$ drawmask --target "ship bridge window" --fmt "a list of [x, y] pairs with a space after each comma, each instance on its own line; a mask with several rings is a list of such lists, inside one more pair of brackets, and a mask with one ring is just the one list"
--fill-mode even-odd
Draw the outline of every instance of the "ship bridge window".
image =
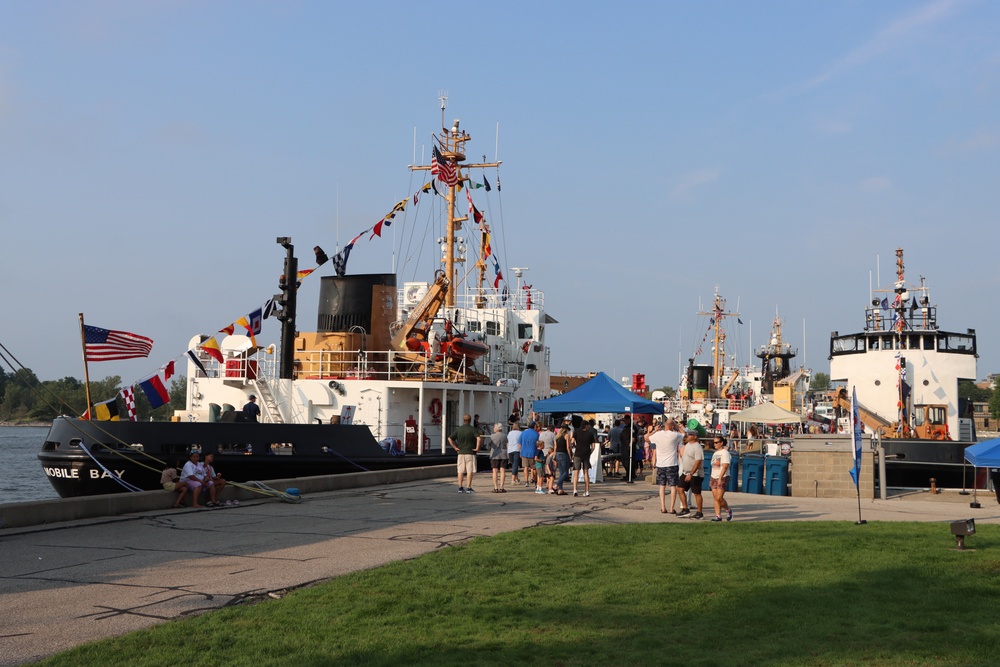
[[481, 322], [474, 320], [470, 320], [467, 324], [467, 332], [477, 332], [481, 331], [482, 327]]
[[533, 328], [531, 324], [518, 324], [518, 338], [522, 340], [531, 339], [532, 337]]
[[863, 336], [845, 336], [832, 339], [831, 344], [831, 352], [834, 354], [843, 354], [865, 352], [865, 341]]
[[971, 336], [960, 334], [945, 334], [940, 336], [938, 350], [971, 354], [975, 354], [975, 339]]
[[923, 338], [923, 350], [935, 350], [935, 337], [931, 335], [924, 335]]
[[494, 321], [487, 321], [485, 324], [485, 330], [487, 335], [500, 336], [500, 327], [498, 322]]

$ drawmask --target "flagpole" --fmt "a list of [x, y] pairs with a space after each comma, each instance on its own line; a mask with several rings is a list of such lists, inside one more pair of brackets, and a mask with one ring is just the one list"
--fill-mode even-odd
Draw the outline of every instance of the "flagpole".
[[856, 485], [858, 505], [858, 520], [855, 525], [864, 525], [868, 522], [862, 518], [861, 510], [860, 487], [860, 470], [858, 476], [858, 484]]
[[85, 389], [87, 404], [86, 414], [88, 420], [93, 420], [91, 395], [89, 383], [89, 371], [87, 359], [86, 344], [86, 337], [84, 327], [84, 318], [83, 313], [79, 313], [79, 318], [81, 338], [85, 376]]

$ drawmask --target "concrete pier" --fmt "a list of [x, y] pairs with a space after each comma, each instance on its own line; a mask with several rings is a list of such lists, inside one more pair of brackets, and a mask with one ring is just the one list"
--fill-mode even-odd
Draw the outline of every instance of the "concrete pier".
[[[275, 488], [294, 486], [302, 490], [304, 501], [296, 505], [273, 499], [242, 499], [239, 507], [206, 509], [170, 509], [172, 494], [150, 491], [157, 508], [144, 510], [142, 497], [130, 512], [29, 525], [31, 513], [51, 519], [54, 515], [47, 503], [34, 503], [38, 507], [0, 508], [1, 515], [25, 525], [0, 529], [0, 666], [36, 660], [77, 645], [257, 598], [279, 597], [292, 589], [350, 572], [410, 558], [471, 539], [534, 526], [563, 524], [698, 523], [690, 519], [661, 514], [655, 486], [645, 483], [629, 485], [614, 480], [591, 486], [591, 497], [536, 495], [531, 488], [509, 486], [506, 494], [493, 494], [489, 473], [476, 475], [476, 494], [458, 494], [450, 465], [438, 470], [392, 471], [433, 477], [387, 480], [383, 477], [294, 480], [268, 483]], [[882, 501], [862, 500], [861, 514], [871, 524], [883, 521], [946, 522], [974, 517], [978, 523], [1000, 523], [1000, 509], [994, 497], [980, 494], [981, 509], [970, 509], [971, 496], [947, 493], [936, 496], [919, 494]], [[858, 513], [857, 499], [800, 498], [729, 493], [736, 521], [856, 521]], [[104, 498], [53, 502], [94, 504], [87, 512], [103, 507], [121, 511], [125, 503]], [[942, 525], [942, 550], [953, 543], [947, 525]], [[339, 484], [336, 490], [314, 490], [312, 485]], [[967, 542], [975, 549], [977, 536]]]

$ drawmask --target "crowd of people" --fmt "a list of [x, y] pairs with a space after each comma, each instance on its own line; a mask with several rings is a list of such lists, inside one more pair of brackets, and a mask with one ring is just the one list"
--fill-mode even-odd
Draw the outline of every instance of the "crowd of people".
[[[515, 413], [508, 422], [506, 433], [503, 423], [495, 423], [487, 436], [472, 415], [465, 414], [462, 425], [449, 436], [448, 441], [458, 455], [458, 493], [474, 493], [477, 453], [488, 452], [494, 493], [506, 493], [508, 468], [511, 484], [533, 489], [536, 494], [567, 495], [566, 482], [572, 478], [572, 496], [589, 496], [594, 453], [601, 452], [600, 460], [609, 477], [621, 477], [624, 482], [631, 483], [649, 467], [658, 486], [661, 513], [704, 518], [702, 492], [704, 477], [708, 473], [714, 511], [713, 522], [732, 521], [732, 511], [724, 495], [730, 484], [731, 457], [725, 436], [714, 436], [710, 471], [704, 471], [706, 456], [697, 430], [684, 429], [673, 419], [655, 420], [647, 426], [627, 415], [608, 427], [592, 419], [575, 421], [568, 415], [557, 427], [535, 419], [524, 424]], [[688, 495], [694, 503], [694, 514], [689, 506]]]

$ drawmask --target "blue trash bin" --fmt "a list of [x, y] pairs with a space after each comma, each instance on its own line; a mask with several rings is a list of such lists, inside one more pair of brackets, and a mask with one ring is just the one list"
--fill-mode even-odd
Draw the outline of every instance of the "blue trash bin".
[[788, 487], [789, 457], [783, 456], [771, 456], [766, 458], [766, 472], [765, 493], [768, 495], [787, 495]]
[[737, 492], [739, 489], [739, 477], [740, 455], [735, 452], [730, 452], [731, 456], [730, 473], [730, 480], [726, 490], [728, 492]]
[[764, 490], [764, 456], [759, 454], [747, 454], [742, 457], [742, 493], [763, 494]]

